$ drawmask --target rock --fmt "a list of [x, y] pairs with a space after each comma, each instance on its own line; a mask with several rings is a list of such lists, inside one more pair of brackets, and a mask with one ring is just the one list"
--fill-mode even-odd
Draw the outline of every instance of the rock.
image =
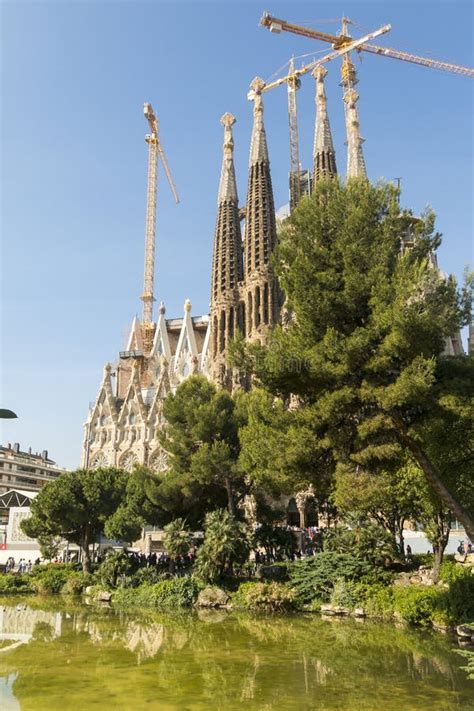
[[445, 624], [438, 622], [432, 621], [432, 627], [437, 631], [445, 634], [450, 633], [454, 631], [454, 628], [448, 625], [449, 624]]
[[359, 607], [360, 608], [355, 608], [353, 612], [354, 617], [358, 618], [362, 618], [366, 616], [365, 610], [363, 608]]
[[87, 595], [91, 595], [93, 591], [93, 586], [87, 586], [84, 591], [85, 594]]
[[418, 574], [415, 574], [409, 578], [409, 583], [413, 585], [418, 585], [422, 584], [422, 576]]
[[334, 609], [334, 613], [335, 615], [344, 616], [349, 616], [351, 611], [347, 608], [340, 606], [336, 606], [332, 609]]
[[217, 587], [207, 587], [199, 593], [197, 604], [198, 607], [213, 608], [225, 607], [229, 599], [229, 595], [223, 590]]
[[462, 564], [463, 566], [467, 566], [474, 567], [474, 553], [469, 554], [465, 555], [464, 553], [461, 554], [456, 552], [454, 557], [457, 562]]
[[96, 594], [95, 599], [100, 602], [110, 602], [112, 597], [112, 593], [107, 591], [100, 591]]
[[334, 615], [336, 614], [332, 605], [330, 604], [322, 604], [320, 610], [321, 614], [326, 615]]
[[474, 639], [474, 627], [466, 624], [456, 626], [456, 633], [460, 638], [467, 639]]
[[396, 586], [407, 586], [411, 583], [410, 582], [411, 573], [400, 573], [395, 579], [393, 584]]

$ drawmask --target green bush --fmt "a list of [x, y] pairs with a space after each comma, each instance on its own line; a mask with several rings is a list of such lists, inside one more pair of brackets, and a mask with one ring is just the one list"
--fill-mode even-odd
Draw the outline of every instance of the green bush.
[[161, 581], [154, 584], [144, 583], [136, 588], [125, 588], [116, 590], [113, 596], [113, 602], [119, 606], [128, 607], [134, 606], [139, 607], [154, 607], [162, 609], [170, 609], [180, 607], [191, 607], [194, 603], [202, 586], [194, 577], [180, 577]]
[[456, 572], [453, 578], [449, 584], [448, 599], [449, 612], [452, 620], [456, 623], [468, 622], [474, 619], [474, 575], [471, 568], [461, 568], [461, 570]]
[[31, 573], [31, 584], [34, 590], [40, 594], [52, 594], [59, 593], [70, 576], [76, 574], [76, 570], [72, 564], [60, 564], [52, 563], [50, 564], [35, 566]]
[[117, 551], [109, 554], [101, 564], [96, 572], [96, 576], [107, 589], [114, 589], [120, 580], [125, 578], [131, 574], [133, 570], [133, 562], [125, 551]]
[[330, 598], [330, 603], [334, 606], [347, 608], [351, 610], [360, 605], [361, 603], [361, 598], [360, 591], [358, 588], [358, 584], [353, 581], [340, 578], [335, 583]]
[[5, 574], [0, 574], [0, 594], [17, 594], [30, 593], [34, 591], [29, 576], [24, 574], [18, 575], [10, 573]]
[[297, 596], [303, 603], [310, 603], [313, 598], [317, 598], [325, 602], [329, 601], [335, 584], [337, 580], [352, 581], [362, 581], [368, 583], [374, 583], [390, 579], [386, 572], [369, 561], [353, 554], [344, 553], [322, 552], [313, 557], [289, 565], [290, 581], [290, 586], [294, 589]]
[[394, 596], [394, 611], [401, 619], [409, 624], [427, 626], [435, 619], [439, 617], [439, 613], [447, 612], [448, 608], [448, 604], [446, 591], [435, 587], [413, 586], [402, 586], [394, 588], [393, 592]]
[[62, 594], [76, 595], [82, 593], [86, 587], [92, 585], [94, 581], [94, 576], [90, 574], [79, 571], [76, 571], [69, 575], [61, 590]]
[[467, 659], [467, 663], [466, 666], [461, 666], [461, 670], [462, 669], [467, 672], [468, 678], [474, 680], [474, 651], [470, 650], [454, 650], [459, 654]]
[[284, 612], [296, 609], [297, 605], [296, 596], [293, 590], [284, 584], [276, 582], [245, 582], [240, 585], [238, 590], [232, 597], [232, 601], [234, 605], [256, 611], [275, 612]]
[[358, 592], [360, 603], [368, 616], [375, 617], [386, 620], [392, 618], [394, 611], [394, 605], [393, 588], [390, 586], [379, 584], [370, 585], [358, 584]]

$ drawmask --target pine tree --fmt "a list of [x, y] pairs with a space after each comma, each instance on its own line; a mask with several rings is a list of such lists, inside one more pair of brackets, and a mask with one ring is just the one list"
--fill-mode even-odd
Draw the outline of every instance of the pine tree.
[[[417, 219], [408, 211], [400, 211], [398, 192], [390, 185], [371, 186], [366, 180], [350, 180], [345, 186], [334, 180], [318, 183], [311, 198], [303, 199], [281, 231], [275, 266], [287, 299], [285, 327], [276, 329], [267, 348], [257, 345], [236, 349], [233, 360], [254, 374], [256, 381], [286, 402], [295, 397], [311, 423], [312, 436], [331, 451], [336, 467], [375, 470], [399, 464], [407, 454], [419, 465], [434, 493], [464, 526], [468, 535], [474, 540], [474, 505], [465, 492], [472, 487], [472, 404], [474, 364], [468, 357], [445, 358], [443, 352], [447, 337], [454, 336], [467, 320], [467, 294], [457, 289], [454, 278], [442, 276], [433, 259], [441, 238], [434, 230], [434, 216], [430, 211]], [[439, 445], [439, 434], [445, 428], [456, 437]], [[453, 464], [463, 456], [462, 477], [455, 476]]]

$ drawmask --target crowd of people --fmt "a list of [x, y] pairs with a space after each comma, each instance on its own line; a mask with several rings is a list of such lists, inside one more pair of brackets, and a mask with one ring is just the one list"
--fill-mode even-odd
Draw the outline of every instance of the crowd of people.
[[[33, 565], [32, 561], [29, 558], [28, 561], [24, 558], [20, 558], [17, 565], [14, 557], [10, 556], [7, 560], [5, 567], [5, 572], [14, 572], [15, 570], [20, 573], [31, 572]], [[39, 564], [40, 560], [39, 558], [34, 561], [34, 565]]]

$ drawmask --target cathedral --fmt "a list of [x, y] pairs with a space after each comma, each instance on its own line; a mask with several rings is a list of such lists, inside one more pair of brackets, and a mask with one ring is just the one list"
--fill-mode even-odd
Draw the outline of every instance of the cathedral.
[[[227, 112], [221, 119], [224, 133], [222, 166], [220, 180], [213, 252], [210, 314], [192, 316], [192, 304], [186, 299], [182, 318], [167, 318], [164, 303], [159, 306], [157, 321], [153, 321], [151, 308], [154, 295], [146, 294], [151, 317], [135, 318], [131, 326], [125, 351], [119, 352], [115, 364], [106, 363], [95, 403], [90, 409], [84, 428], [82, 467], [87, 468], [114, 466], [130, 470], [138, 462], [155, 471], [164, 471], [167, 466], [167, 455], [160, 445], [158, 435], [164, 423], [162, 409], [164, 400], [188, 375], [200, 373], [222, 387], [232, 389], [239, 386], [238, 375], [228, 364], [227, 357], [230, 343], [239, 332], [245, 340], [264, 342], [272, 328], [279, 321], [283, 298], [270, 259], [277, 241], [277, 228], [268, 150], [263, 117], [263, 81], [257, 77], [252, 83], [253, 121], [249, 160], [248, 185], [245, 207], [239, 207], [233, 156], [234, 145], [232, 130], [235, 118]], [[309, 186], [318, 180], [337, 174], [335, 154], [328, 115], [324, 81], [326, 70], [319, 66], [313, 73], [316, 85], [316, 120], [313, 155], [313, 168]], [[353, 89], [345, 98], [348, 154], [347, 177], [366, 176], [355, 93]], [[447, 344], [447, 353], [463, 351], [459, 337]], [[305, 503], [296, 501], [298, 512]], [[242, 218], [244, 222], [243, 235], [241, 229]]]

